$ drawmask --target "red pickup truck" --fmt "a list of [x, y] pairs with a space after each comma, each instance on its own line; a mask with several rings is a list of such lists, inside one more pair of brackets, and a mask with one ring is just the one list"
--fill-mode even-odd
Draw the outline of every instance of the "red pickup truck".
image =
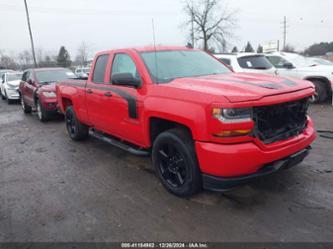
[[157, 174], [165, 187], [171, 192], [180, 196], [186, 196], [194, 194], [202, 188], [218, 191], [227, 190], [237, 185], [293, 166], [301, 162], [308, 154], [311, 144], [316, 137], [312, 121], [307, 115], [310, 97], [314, 94], [314, 87], [312, 83], [300, 80], [258, 74], [234, 73], [222, 63], [203, 51], [181, 47], [144, 47], [146, 48], [124, 49], [101, 52], [96, 55], [88, 80], [75, 80], [58, 83], [56, 87], [58, 101], [61, 111], [65, 114], [68, 133], [73, 140], [82, 140], [92, 135], [137, 155], [152, 155], [152, 161]]

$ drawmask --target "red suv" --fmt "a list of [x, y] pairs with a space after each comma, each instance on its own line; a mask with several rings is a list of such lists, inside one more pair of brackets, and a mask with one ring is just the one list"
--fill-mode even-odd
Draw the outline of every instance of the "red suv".
[[64, 68], [38, 68], [36, 69], [27, 69], [23, 74], [20, 84], [19, 88], [21, 104], [23, 109], [24, 113], [30, 113], [34, 110], [36, 110], [38, 115], [39, 120], [43, 122], [47, 121], [58, 113], [57, 104], [57, 100], [55, 90], [55, 83], [59, 81], [75, 78], [75, 74], [71, 70]]

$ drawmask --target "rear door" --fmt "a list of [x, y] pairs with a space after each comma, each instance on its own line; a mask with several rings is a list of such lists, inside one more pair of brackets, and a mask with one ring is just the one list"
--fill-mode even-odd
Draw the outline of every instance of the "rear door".
[[97, 57], [95, 62], [93, 70], [93, 74], [88, 81], [85, 91], [86, 91], [86, 103], [88, 112], [89, 122], [98, 130], [109, 133], [113, 133], [112, 125], [107, 122], [109, 120], [108, 115], [112, 115], [112, 111], [108, 109], [111, 107], [108, 104], [109, 98], [112, 96], [106, 88], [108, 84], [106, 78], [106, 72], [107, 66], [110, 62], [110, 54], [102, 54]]

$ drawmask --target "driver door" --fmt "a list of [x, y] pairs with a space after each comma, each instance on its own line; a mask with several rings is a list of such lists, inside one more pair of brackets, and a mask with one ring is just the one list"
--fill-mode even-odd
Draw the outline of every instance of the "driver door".
[[135, 62], [132, 57], [128, 53], [120, 52], [115, 54], [113, 59], [111, 68], [110, 79], [113, 95], [114, 96], [110, 99], [110, 103], [114, 109], [114, 114], [109, 121], [115, 124], [115, 131], [119, 137], [123, 138], [123, 139], [133, 143], [138, 144], [142, 143], [143, 139], [143, 131], [142, 124], [143, 120], [139, 112], [140, 108], [140, 93], [141, 89], [139, 87], [137, 88], [127, 85], [119, 85], [113, 84], [112, 80], [112, 76], [116, 74], [130, 74], [139, 81], [141, 81], [141, 79], [138, 68]]
[[25, 99], [27, 104], [31, 106], [33, 106], [35, 105], [34, 100], [34, 93], [36, 89], [36, 83], [34, 79], [32, 71], [30, 71], [28, 77], [27, 82], [25, 84], [26, 88], [25, 89]]

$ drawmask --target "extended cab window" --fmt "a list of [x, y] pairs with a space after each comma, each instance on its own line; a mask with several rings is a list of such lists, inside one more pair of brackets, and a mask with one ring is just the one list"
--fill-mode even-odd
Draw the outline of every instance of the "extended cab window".
[[114, 74], [127, 73], [132, 74], [133, 78], [139, 79], [140, 78], [138, 73], [137, 68], [134, 62], [130, 56], [126, 54], [121, 54], [123, 53], [119, 54], [116, 54], [112, 66], [112, 71], [111, 78]]
[[110, 55], [102, 55], [98, 57], [96, 61], [93, 76], [93, 82], [98, 83], [104, 83], [104, 78], [107, 64], [109, 56]]

